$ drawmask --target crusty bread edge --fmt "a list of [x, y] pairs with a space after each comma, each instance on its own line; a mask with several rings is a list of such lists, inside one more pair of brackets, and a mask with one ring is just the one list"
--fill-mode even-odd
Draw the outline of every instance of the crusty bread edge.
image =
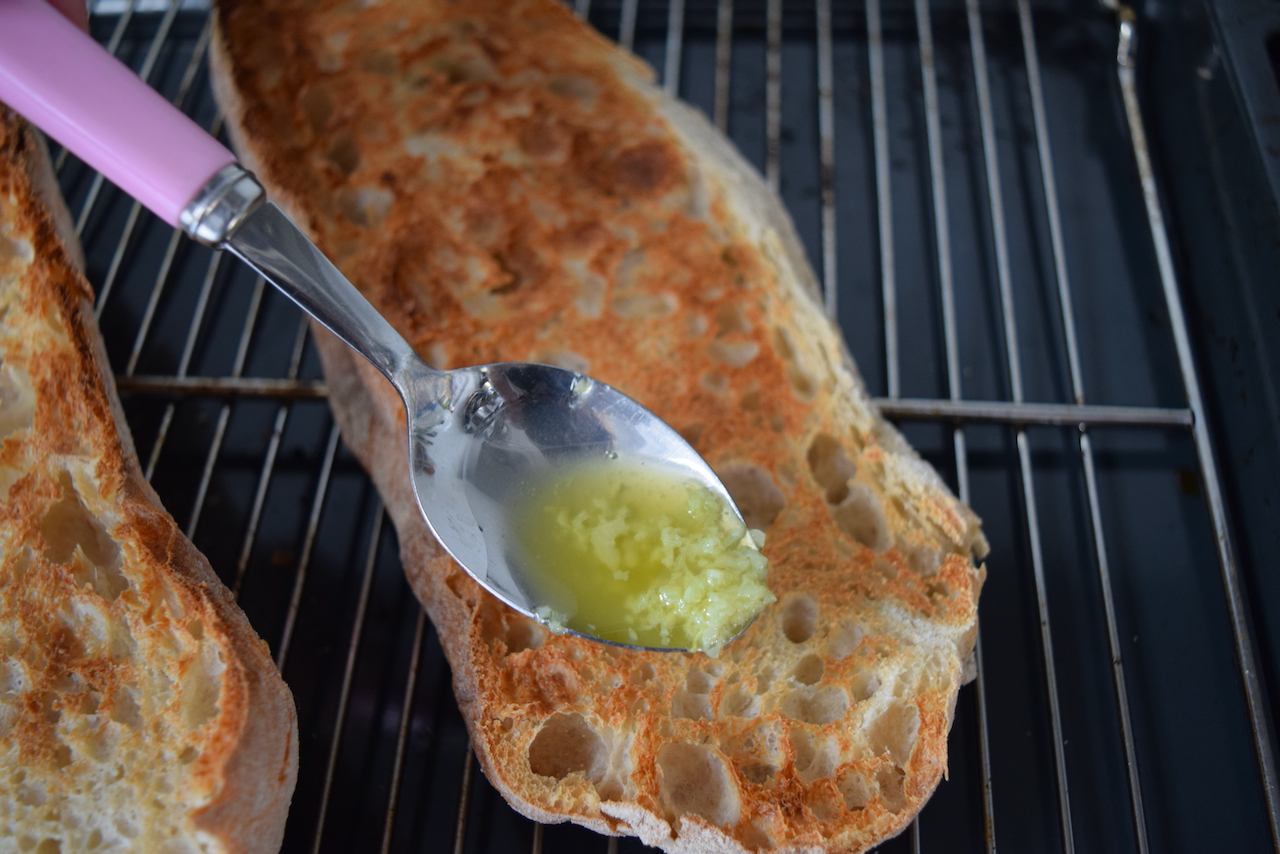
[[[18, 153], [34, 198], [18, 201], [34, 224], [37, 253], [68, 286], [51, 288], [70, 329], [72, 344], [86, 368], [81, 388], [90, 387], [113, 420], [115, 447], [99, 448], [98, 474], [119, 477], [118, 509], [138, 545], [149, 553], [150, 561], [169, 570], [171, 579], [198, 608], [210, 634], [222, 640], [225, 668], [218, 700], [218, 720], [211, 740], [217, 752], [205, 751], [197, 761], [194, 773], [215, 777], [211, 800], [189, 814], [196, 833], [228, 854], [273, 854], [279, 850], [297, 774], [297, 717], [292, 698], [267, 649], [204, 556], [188, 541], [142, 474], [94, 312], [92, 289], [82, 274], [84, 259], [67, 209], [54, 179], [47, 148], [39, 133], [18, 118], [15, 131], [22, 136]], [[15, 115], [0, 103], [3, 120]]]

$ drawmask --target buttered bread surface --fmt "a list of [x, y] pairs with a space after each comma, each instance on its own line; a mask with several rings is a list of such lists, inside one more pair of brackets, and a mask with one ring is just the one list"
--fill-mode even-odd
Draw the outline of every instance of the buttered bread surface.
[[601, 37], [558, 2], [230, 2], [218, 10], [212, 77], [235, 147], [275, 197], [427, 360], [441, 368], [508, 360], [550, 362], [589, 373], [633, 396], [676, 427], [718, 471], [752, 527], [765, 531], [769, 587], [779, 599], [716, 657], [623, 650], [548, 632], [482, 591], [432, 540], [409, 491], [400, 402], [380, 377], [336, 340], [319, 334], [332, 405], [347, 443], [370, 471], [395, 519], [408, 581], [433, 618], [452, 667], [455, 691], [484, 771], [515, 808], [540, 821], [572, 820], [606, 833], [636, 835], [669, 851], [859, 851], [904, 829], [946, 769], [946, 736], [973, 644], [986, 545], [976, 518], [874, 410], [840, 338], [818, 304], [814, 279], [788, 217], [756, 173], [702, 115], [658, 91], [648, 68]]

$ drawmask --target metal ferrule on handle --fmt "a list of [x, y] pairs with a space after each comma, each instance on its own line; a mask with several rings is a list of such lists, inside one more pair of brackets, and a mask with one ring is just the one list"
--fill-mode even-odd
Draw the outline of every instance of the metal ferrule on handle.
[[245, 219], [267, 201], [265, 190], [253, 175], [236, 162], [222, 168], [200, 189], [192, 200], [182, 211], [179, 218], [180, 228], [196, 241], [215, 248], [223, 248], [229, 238], [244, 223]]

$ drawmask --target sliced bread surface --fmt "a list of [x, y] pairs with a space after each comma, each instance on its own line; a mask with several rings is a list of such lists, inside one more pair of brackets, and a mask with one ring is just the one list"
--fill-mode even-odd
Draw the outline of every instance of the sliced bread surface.
[[553, 634], [489, 596], [439, 548], [417, 511], [407, 475], [403, 408], [386, 380], [331, 336], [319, 334], [332, 406], [348, 445], [369, 469], [395, 520], [408, 579], [434, 621], [452, 669], [455, 691], [484, 772], [516, 809], [542, 822], [571, 820], [609, 834], [631, 834], [671, 852], [860, 851], [904, 829], [946, 770], [946, 736], [973, 644], [986, 545], [977, 519], [874, 410], [841, 339], [819, 306], [814, 277], [783, 207], [736, 150], [695, 111], [657, 90], [646, 66], [606, 41], [553, 0], [355, 3], [222, 0], [212, 49], [214, 86], [238, 152], [279, 202], [426, 359], [441, 368], [506, 360], [549, 362], [585, 371], [635, 397], [681, 431], [717, 470], [753, 526], [766, 530], [770, 586], [780, 600], [717, 657], [624, 650]]
[[279, 849], [298, 764], [294, 703], [267, 650], [202, 555], [186, 539], [141, 474], [97, 328], [89, 286], [79, 270], [79, 253], [39, 135], [0, 103], [0, 851], [123, 851], [269, 854]]

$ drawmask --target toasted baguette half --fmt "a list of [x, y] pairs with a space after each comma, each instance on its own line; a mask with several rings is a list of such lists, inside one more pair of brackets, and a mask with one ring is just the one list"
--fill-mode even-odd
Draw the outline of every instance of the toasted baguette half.
[[77, 266], [79, 252], [53, 178], [42, 138], [0, 103], [0, 776], [0, 851], [154, 851], [231, 854], [278, 851], [296, 775], [297, 737], [294, 704], [266, 649], [203, 556], [186, 539], [142, 476], [94, 319], [92, 292]]
[[434, 621], [453, 671], [455, 691], [484, 772], [517, 810], [542, 822], [571, 820], [609, 834], [631, 834], [671, 852], [860, 851], [903, 829], [946, 772], [946, 734], [973, 643], [985, 545], [977, 519], [875, 411], [840, 338], [819, 307], [815, 280], [786, 213], [758, 176], [701, 115], [658, 91], [647, 67], [602, 38], [554, 0], [348, 3], [220, 0], [213, 52], [213, 82], [238, 152], [304, 228], [428, 361], [444, 367], [507, 360], [545, 361], [586, 371], [634, 396], [680, 430], [717, 470], [753, 526], [766, 530], [770, 586], [780, 599], [718, 657], [623, 650], [546, 632], [484, 592], [435, 543], [415, 506], [407, 475], [403, 408], [389, 385], [348, 349], [320, 335], [331, 402], [347, 443], [368, 468], [394, 516], [408, 579]]

